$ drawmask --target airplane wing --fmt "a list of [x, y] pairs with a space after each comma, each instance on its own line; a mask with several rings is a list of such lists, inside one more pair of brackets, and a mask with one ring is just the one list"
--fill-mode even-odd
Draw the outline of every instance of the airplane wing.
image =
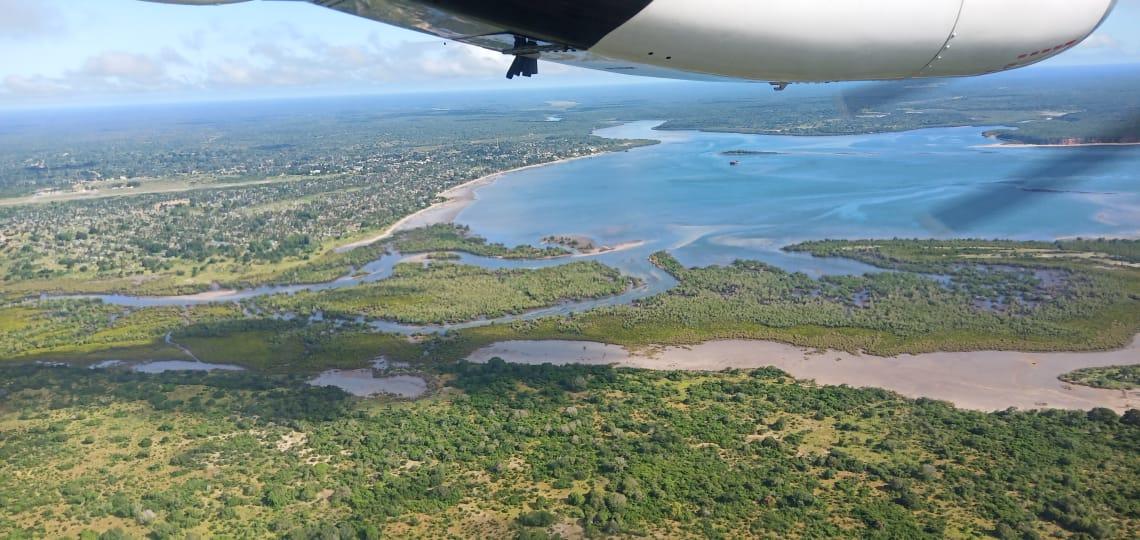
[[[1109, 14], [1117, 0], [288, 0], [305, 1], [353, 15], [515, 56], [507, 77], [535, 75], [540, 59], [606, 71], [667, 78], [769, 81], [781, 88], [789, 82], [817, 82], [973, 76], [1028, 66], [1067, 51], [1090, 35]], [[225, 4], [244, 0], [149, 0], [185, 4]]]
[[[698, 80], [725, 79], [718, 76], [684, 71], [605, 57], [589, 52], [598, 42], [643, 10], [653, 0], [506, 0], [495, 2], [480, 0], [439, 0], [428, 2], [413, 0], [311, 0], [315, 4], [390, 25], [523, 58], [544, 60], [598, 70], [653, 77]], [[513, 75], [529, 76], [537, 73], [537, 63], [527, 62], [529, 69], [512, 65]]]

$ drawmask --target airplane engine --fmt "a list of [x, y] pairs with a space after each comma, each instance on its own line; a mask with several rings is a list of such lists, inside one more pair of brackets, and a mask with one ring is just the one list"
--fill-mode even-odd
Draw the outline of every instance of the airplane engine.
[[741, 79], [796, 82], [977, 75], [1031, 64], [1071, 48], [1092, 33], [1111, 9], [1116, 0], [884, 0], [864, 1], [840, 0], [653, 0], [645, 9], [590, 48], [594, 54], [688, 72]]
[[1042, 1], [1038, 0], [964, 0], [952, 38], [944, 49], [924, 70], [922, 76], [958, 76], [992, 72], [1025, 66], [1056, 55], [1073, 47], [1093, 33], [1111, 11], [1117, 0]]

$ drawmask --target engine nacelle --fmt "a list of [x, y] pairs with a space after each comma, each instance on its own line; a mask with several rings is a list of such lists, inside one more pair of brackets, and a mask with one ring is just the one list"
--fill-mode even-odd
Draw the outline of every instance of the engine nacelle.
[[653, 0], [644, 10], [605, 37], [589, 51], [601, 56], [692, 73], [753, 80], [807, 82], [977, 75], [1031, 64], [1069, 49], [1091, 34], [1110, 11], [1116, 0], [848, 0]]
[[1095, 31], [1112, 10], [1117, 0], [965, 0], [951, 39], [935, 59], [926, 66], [919, 76], [956, 76], [981, 74], [1021, 67], [1052, 57], [1077, 45]]

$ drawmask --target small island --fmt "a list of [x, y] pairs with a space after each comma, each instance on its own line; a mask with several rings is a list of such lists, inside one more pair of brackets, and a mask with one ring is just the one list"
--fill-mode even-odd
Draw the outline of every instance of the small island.
[[736, 149], [738, 150], [730, 150], [721, 152], [721, 156], [755, 156], [778, 155], [783, 155], [783, 152], [750, 150]]
[[605, 245], [601, 245], [593, 239], [589, 237], [581, 235], [551, 235], [540, 239], [543, 244], [554, 246], [571, 250], [580, 256], [591, 255], [625, 250], [643, 245], [641, 241], [626, 242], [611, 246]]
[[1140, 387], [1140, 365], [1129, 365], [1125, 366], [1112, 366], [1085, 368], [1076, 370], [1062, 375], [1058, 379], [1068, 383], [1098, 388], [1117, 390], [1130, 390]]
[[448, 223], [444, 223], [398, 232], [385, 244], [403, 254], [451, 252], [463, 252], [478, 256], [505, 259], [545, 259], [563, 257], [571, 254], [569, 250], [558, 247], [539, 248], [527, 245], [508, 247], [503, 244], [488, 242], [485, 238], [471, 234], [469, 227]]

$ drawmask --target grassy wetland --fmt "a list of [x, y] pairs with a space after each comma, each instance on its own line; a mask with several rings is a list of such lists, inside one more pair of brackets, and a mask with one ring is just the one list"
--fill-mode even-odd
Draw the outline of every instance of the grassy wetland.
[[592, 261], [536, 269], [488, 270], [477, 266], [437, 262], [426, 264], [404, 263], [396, 266], [391, 277], [377, 282], [359, 286], [318, 292], [305, 291], [290, 295], [279, 295], [257, 300], [257, 306], [270, 310], [309, 313], [322, 312], [326, 317], [339, 318], [363, 317], [417, 324], [437, 324], [462, 322], [482, 318], [493, 318], [557, 304], [561, 302], [618, 295], [634, 285], [634, 280], [623, 276], [616, 270]]
[[[844, 245], [845, 253], [863, 251], [862, 260], [879, 263], [898, 271], [859, 276], [811, 278], [755, 262], [741, 261], [725, 267], [685, 268], [667, 253], [654, 254], [654, 262], [677, 277], [679, 284], [668, 292], [625, 306], [615, 306], [555, 320], [528, 321], [464, 330], [439, 342], [449, 358], [460, 358], [486, 344], [513, 339], [564, 339], [594, 341], [641, 348], [657, 345], [688, 345], [716, 339], [767, 339], [808, 347], [885, 355], [939, 351], [1002, 350], [1060, 351], [1114, 349], [1128, 344], [1140, 329], [1140, 269], [1129, 266], [1108, 266], [1097, 258], [1105, 256], [1100, 250], [1068, 252], [1068, 259], [1046, 250], [1031, 255], [1007, 242], [1003, 251], [990, 250], [988, 241], [895, 241], [895, 246], [912, 246], [920, 253], [937, 250], [940, 262], [919, 264], [923, 257], [892, 252], [895, 260], [888, 265], [876, 242], [852, 241], [792, 246], [829, 256], [834, 246]], [[988, 254], [983, 265], [972, 254], [981, 248]]]
[[[833, 276], [815, 279], [755, 262], [740, 261], [728, 266], [686, 268], [665, 252], [653, 255], [653, 262], [676, 277], [678, 284], [669, 291], [633, 303], [557, 317], [509, 322], [453, 331], [387, 352], [381, 348], [354, 358], [359, 366], [380, 352], [415, 360], [426, 355], [439, 362], [457, 361], [481, 346], [509, 339], [563, 339], [596, 341], [632, 347], [694, 344], [715, 339], [769, 339], [809, 347], [886, 355], [940, 351], [999, 350], [1104, 350], [1125, 346], [1140, 329], [1140, 270], [1108, 254], [1136, 243], [1082, 241], [1083, 251], [1064, 251], [1008, 242], [900, 240], [808, 243], [790, 247], [832, 257], [837, 253], [884, 266], [893, 271], [859, 276]], [[94, 301], [49, 300], [19, 303], [0, 309], [0, 319], [7, 330], [0, 341], [10, 360], [37, 358], [88, 360], [165, 348], [165, 335], [196, 337], [214, 343], [207, 348], [222, 351], [239, 343], [295, 343], [271, 353], [284, 367], [299, 359], [319, 356], [338, 339], [391, 344], [403, 338], [378, 335], [351, 319], [362, 317], [418, 323], [444, 323], [496, 317], [575, 299], [614, 296], [634, 284], [631, 279], [597, 262], [577, 262], [533, 270], [490, 270], [438, 260], [429, 264], [399, 264], [391, 278], [348, 288], [263, 297], [250, 301], [244, 310], [233, 304], [152, 308], [113, 307]], [[306, 316], [319, 312], [341, 323], [307, 321]], [[293, 321], [273, 320], [272, 314], [287, 312], [301, 316]], [[224, 363], [245, 363], [251, 357], [242, 353]], [[337, 365], [352, 363], [338, 353]]]

